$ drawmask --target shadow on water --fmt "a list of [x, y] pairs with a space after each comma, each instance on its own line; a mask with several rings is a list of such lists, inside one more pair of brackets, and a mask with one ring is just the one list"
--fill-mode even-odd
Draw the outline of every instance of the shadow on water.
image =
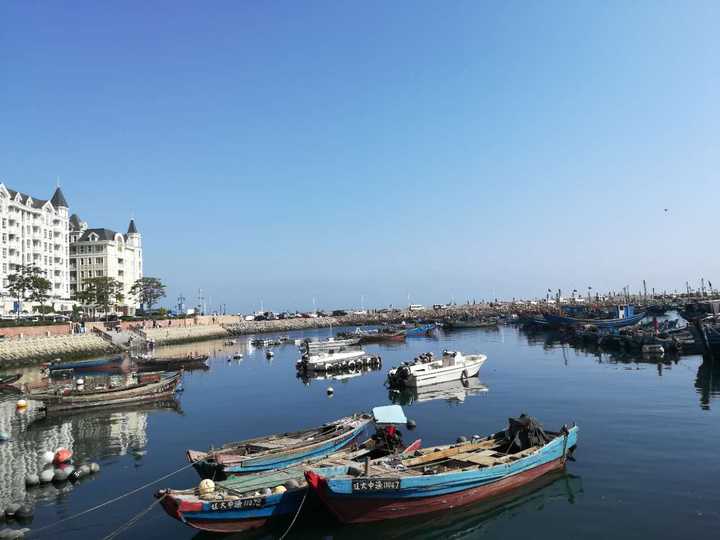
[[[342, 537], [348, 539], [380, 538], [421, 540], [477, 538], [484, 530], [494, 526], [501, 520], [518, 518], [531, 513], [543, 511], [550, 503], [574, 504], [583, 493], [582, 477], [559, 471], [547, 475], [515, 491], [487, 502], [479, 503], [441, 513], [436, 513], [409, 519], [401, 519], [372, 524], [342, 525], [329, 514], [314, 497], [309, 498], [289, 537], [296, 539], [332, 539], [342, 531]], [[279, 539], [290, 525], [290, 518], [275, 523], [266, 528], [258, 530], [251, 534], [245, 533], [224, 537], [230, 539]], [[217, 539], [218, 535], [199, 533], [194, 536], [195, 540]]]
[[697, 376], [695, 382], [695, 387], [700, 396], [700, 405], [702, 409], [709, 410], [711, 400], [720, 396], [720, 359], [714, 357], [710, 355], [705, 355], [702, 362], [698, 367]]

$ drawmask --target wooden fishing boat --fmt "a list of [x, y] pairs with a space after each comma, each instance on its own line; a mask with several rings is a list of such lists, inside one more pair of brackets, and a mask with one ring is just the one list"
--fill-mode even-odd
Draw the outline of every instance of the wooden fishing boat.
[[208, 359], [209, 355], [186, 355], [188, 356], [168, 357], [159, 357], [135, 359], [135, 363], [139, 371], [170, 371], [200, 369], [209, 369]]
[[550, 472], [564, 467], [567, 458], [577, 444], [578, 427], [564, 428], [558, 433], [544, 432], [539, 424], [529, 417], [522, 416], [517, 420], [510, 419], [510, 428], [485, 438], [419, 451], [412, 457], [370, 466], [367, 471], [360, 474], [348, 467], [314, 468], [306, 473], [307, 481], [326, 506], [344, 523], [371, 522], [412, 516], [445, 510], [497, 497], [520, 487]]
[[10, 386], [11, 385], [18, 381], [22, 376], [22, 373], [12, 375], [8, 376], [0, 376], [0, 387]]
[[365, 413], [347, 417], [313, 428], [301, 431], [267, 436], [226, 444], [221, 449], [205, 451], [188, 450], [186, 455], [199, 474], [204, 477], [215, 478], [285, 467], [298, 463], [304, 460], [328, 455], [344, 447], [360, 435], [371, 421], [371, 417]]
[[374, 330], [365, 330], [358, 328], [353, 332], [349, 332], [338, 334], [339, 338], [358, 339], [360, 344], [371, 343], [379, 343], [389, 341], [404, 341], [406, 336], [405, 331], [391, 328], [381, 328]]
[[181, 374], [177, 373], [167, 377], [162, 377], [151, 382], [141, 382], [113, 388], [86, 390], [78, 388], [61, 388], [44, 392], [27, 393], [27, 399], [43, 402], [47, 412], [55, 412], [104, 407], [130, 403], [136, 403], [170, 397], [174, 395], [181, 381]]
[[51, 362], [48, 366], [49, 371], [64, 370], [82, 371], [86, 370], [95, 371], [99, 371], [105, 368], [109, 368], [113, 369], [123, 362], [123, 356], [118, 356], [114, 357], [78, 361], [58, 362]]
[[498, 324], [498, 319], [454, 319], [444, 323], [443, 328], [448, 330], [482, 328], [497, 328]]
[[428, 324], [424, 324], [413, 326], [408, 327], [403, 329], [404, 333], [406, 337], [415, 337], [419, 336], [430, 335], [434, 331], [436, 327], [436, 323], [430, 323]]
[[[376, 426], [376, 434], [358, 446], [354, 445], [324, 457], [309, 459], [286, 468], [252, 473], [210, 483], [204, 480], [198, 488], [182, 490], [161, 490], [155, 495], [162, 498], [162, 504], [169, 515], [196, 529], [215, 532], [238, 532], [260, 527], [272, 518], [296, 513], [309, 489], [304, 473], [311, 467], [344, 467], [359, 471], [363, 468], [362, 460], [368, 460], [367, 466], [412, 455], [422, 445], [419, 439], [406, 447], [395, 424], [408, 422], [399, 406], [378, 407], [373, 410]], [[389, 412], [391, 417], [383, 418]]]
[[413, 362], [407, 362], [397, 368], [389, 370], [387, 379], [391, 387], [418, 387], [458, 380], [467, 379], [477, 375], [481, 367], [487, 359], [487, 355], [479, 354], [466, 355], [455, 351], [444, 351], [442, 357], [435, 359], [431, 353], [426, 353], [415, 358]]
[[[407, 447], [403, 445], [400, 435], [393, 423], [379, 423], [376, 419], [377, 429], [375, 434], [359, 446], [355, 445], [323, 457], [306, 460], [286, 468], [252, 473], [208, 484], [205, 479], [199, 488], [180, 490], [161, 490], [155, 495], [162, 498], [162, 504], [169, 515], [196, 529], [214, 532], [239, 532], [263, 526], [272, 518], [296, 513], [309, 489], [304, 473], [311, 467], [345, 467], [361, 471], [363, 459], [373, 464], [392, 457], [396, 459], [411, 455], [421, 447], [421, 441], [417, 440]], [[404, 414], [396, 420], [406, 421]]]

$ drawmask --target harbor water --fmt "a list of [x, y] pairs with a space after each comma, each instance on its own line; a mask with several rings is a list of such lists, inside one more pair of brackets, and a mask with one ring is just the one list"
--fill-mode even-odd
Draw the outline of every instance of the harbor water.
[[[720, 526], [720, 460], [716, 459], [720, 440], [720, 370], [698, 355], [660, 361], [575, 350], [543, 333], [529, 335], [512, 326], [491, 330], [438, 331], [434, 337], [409, 338], [406, 343], [364, 346], [366, 351], [383, 357], [383, 369], [336, 379], [306, 379], [296, 377], [297, 346], [290, 344], [274, 348], [274, 357], [267, 360], [264, 350], [249, 346], [251, 336], [240, 338], [235, 346], [216, 341], [172, 347], [172, 353], [210, 353], [210, 370], [185, 373], [184, 390], [174, 401], [110, 411], [41, 419], [36, 409], [16, 412], [14, 395], [0, 402], [0, 431], [10, 432], [12, 440], [0, 444], [0, 509], [15, 501], [34, 504], [33, 538], [103, 538], [152, 505], [154, 492], [162, 487], [183, 488], [198, 485], [199, 479], [191, 467], [131, 496], [48, 529], [43, 528], [186, 466], [185, 449], [203, 449], [255, 436], [310, 427], [358, 411], [395, 402], [403, 404], [408, 417], [416, 421], [416, 430], [401, 429], [405, 443], [421, 437], [424, 447], [455, 441], [458, 436], [485, 435], [506, 427], [508, 417], [526, 413], [537, 417], [550, 431], [575, 421], [580, 428], [579, 446], [565, 473], [556, 474], [500, 500], [417, 519], [358, 526], [342, 526], [310, 497], [287, 538], [317, 539], [374, 538], [556, 538], [613, 539], [703, 537]], [[415, 392], [390, 393], [383, 383], [387, 370], [428, 350], [438, 354], [444, 349], [488, 354], [478, 378]], [[76, 461], [98, 461], [101, 471], [74, 484], [25, 488], [25, 475], [36, 471], [38, 451], [62, 447], [72, 449]], [[210, 538], [167, 516], [158, 504], [117, 538]], [[244, 538], [279, 538], [291, 521], [286, 518], [268, 528], [237, 536]], [[293, 338], [327, 337], [329, 329], [288, 334]], [[24, 380], [39, 377], [39, 370], [24, 369]], [[239, 360], [230, 359], [238, 351], [245, 355]]]

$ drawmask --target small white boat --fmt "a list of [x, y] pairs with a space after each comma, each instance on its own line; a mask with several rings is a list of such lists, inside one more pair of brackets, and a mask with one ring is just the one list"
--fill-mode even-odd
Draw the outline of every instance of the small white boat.
[[238, 353], [233, 354], [232, 358], [236, 360], [244, 359], [243, 358], [243, 354], [238, 352]]
[[642, 346], [642, 353], [647, 355], [651, 355], [660, 356], [664, 355], [665, 351], [663, 346], [659, 344], [646, 344]]
[[225, 345], [230, 346], [234, 345], [238, 342], [234, 339], [229, 339], [224, 342]]
[[466, 355], [456, 351], [444, 351], [442, 356], [436, 360], [431, 353], [423, 354], [413, 360], [389, 371], [388, 376], [388, 381], [391, 387], [417, 387], [458, 380], [463, 380], [477, 375], [488, 356], [481, 354], [472, 354]]
[[310, 341], [306, 340], [304, 343], [304, 351], [301, 358], [296, 364], [297, 370], [308, 371], [324, 371], [336, 367], [356, 368], [357, 362], [363, 362], [368, 355], [359, 345], [359, 339], [345, 339], [338, 340], [331, 338], [324, 341]]
[[275, 355], [274, 354], [272, 351], [268, 350], [265, 353], [266, 358], [270, 359], [271, 358]]

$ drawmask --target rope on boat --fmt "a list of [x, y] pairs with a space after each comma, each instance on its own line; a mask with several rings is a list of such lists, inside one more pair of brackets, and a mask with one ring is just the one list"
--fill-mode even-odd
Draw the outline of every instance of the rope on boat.
[[[77, 518], [109, 505], [164, 480], [176, 474], [193, 466], [195, 464], [191, 463], [173, 472], [167, 474], [151, 482], [145, 484], [133, 490], [78, 513], [61, 519], [48, 525], [30, 531], [26, 536], [31, 536], [40, 532], [51, 528], [60, 524]], [[157, 503], [161, 498], [154, 502], [153, 505]]]
[[305, 492], [305, 493], [296, 513], [287, 529], [279, 539], [280, 540], [284, 540], [286, 536], [287, 536], [294, 525], [301, 511], [306, 498], [309, 491], [309, 487]]

